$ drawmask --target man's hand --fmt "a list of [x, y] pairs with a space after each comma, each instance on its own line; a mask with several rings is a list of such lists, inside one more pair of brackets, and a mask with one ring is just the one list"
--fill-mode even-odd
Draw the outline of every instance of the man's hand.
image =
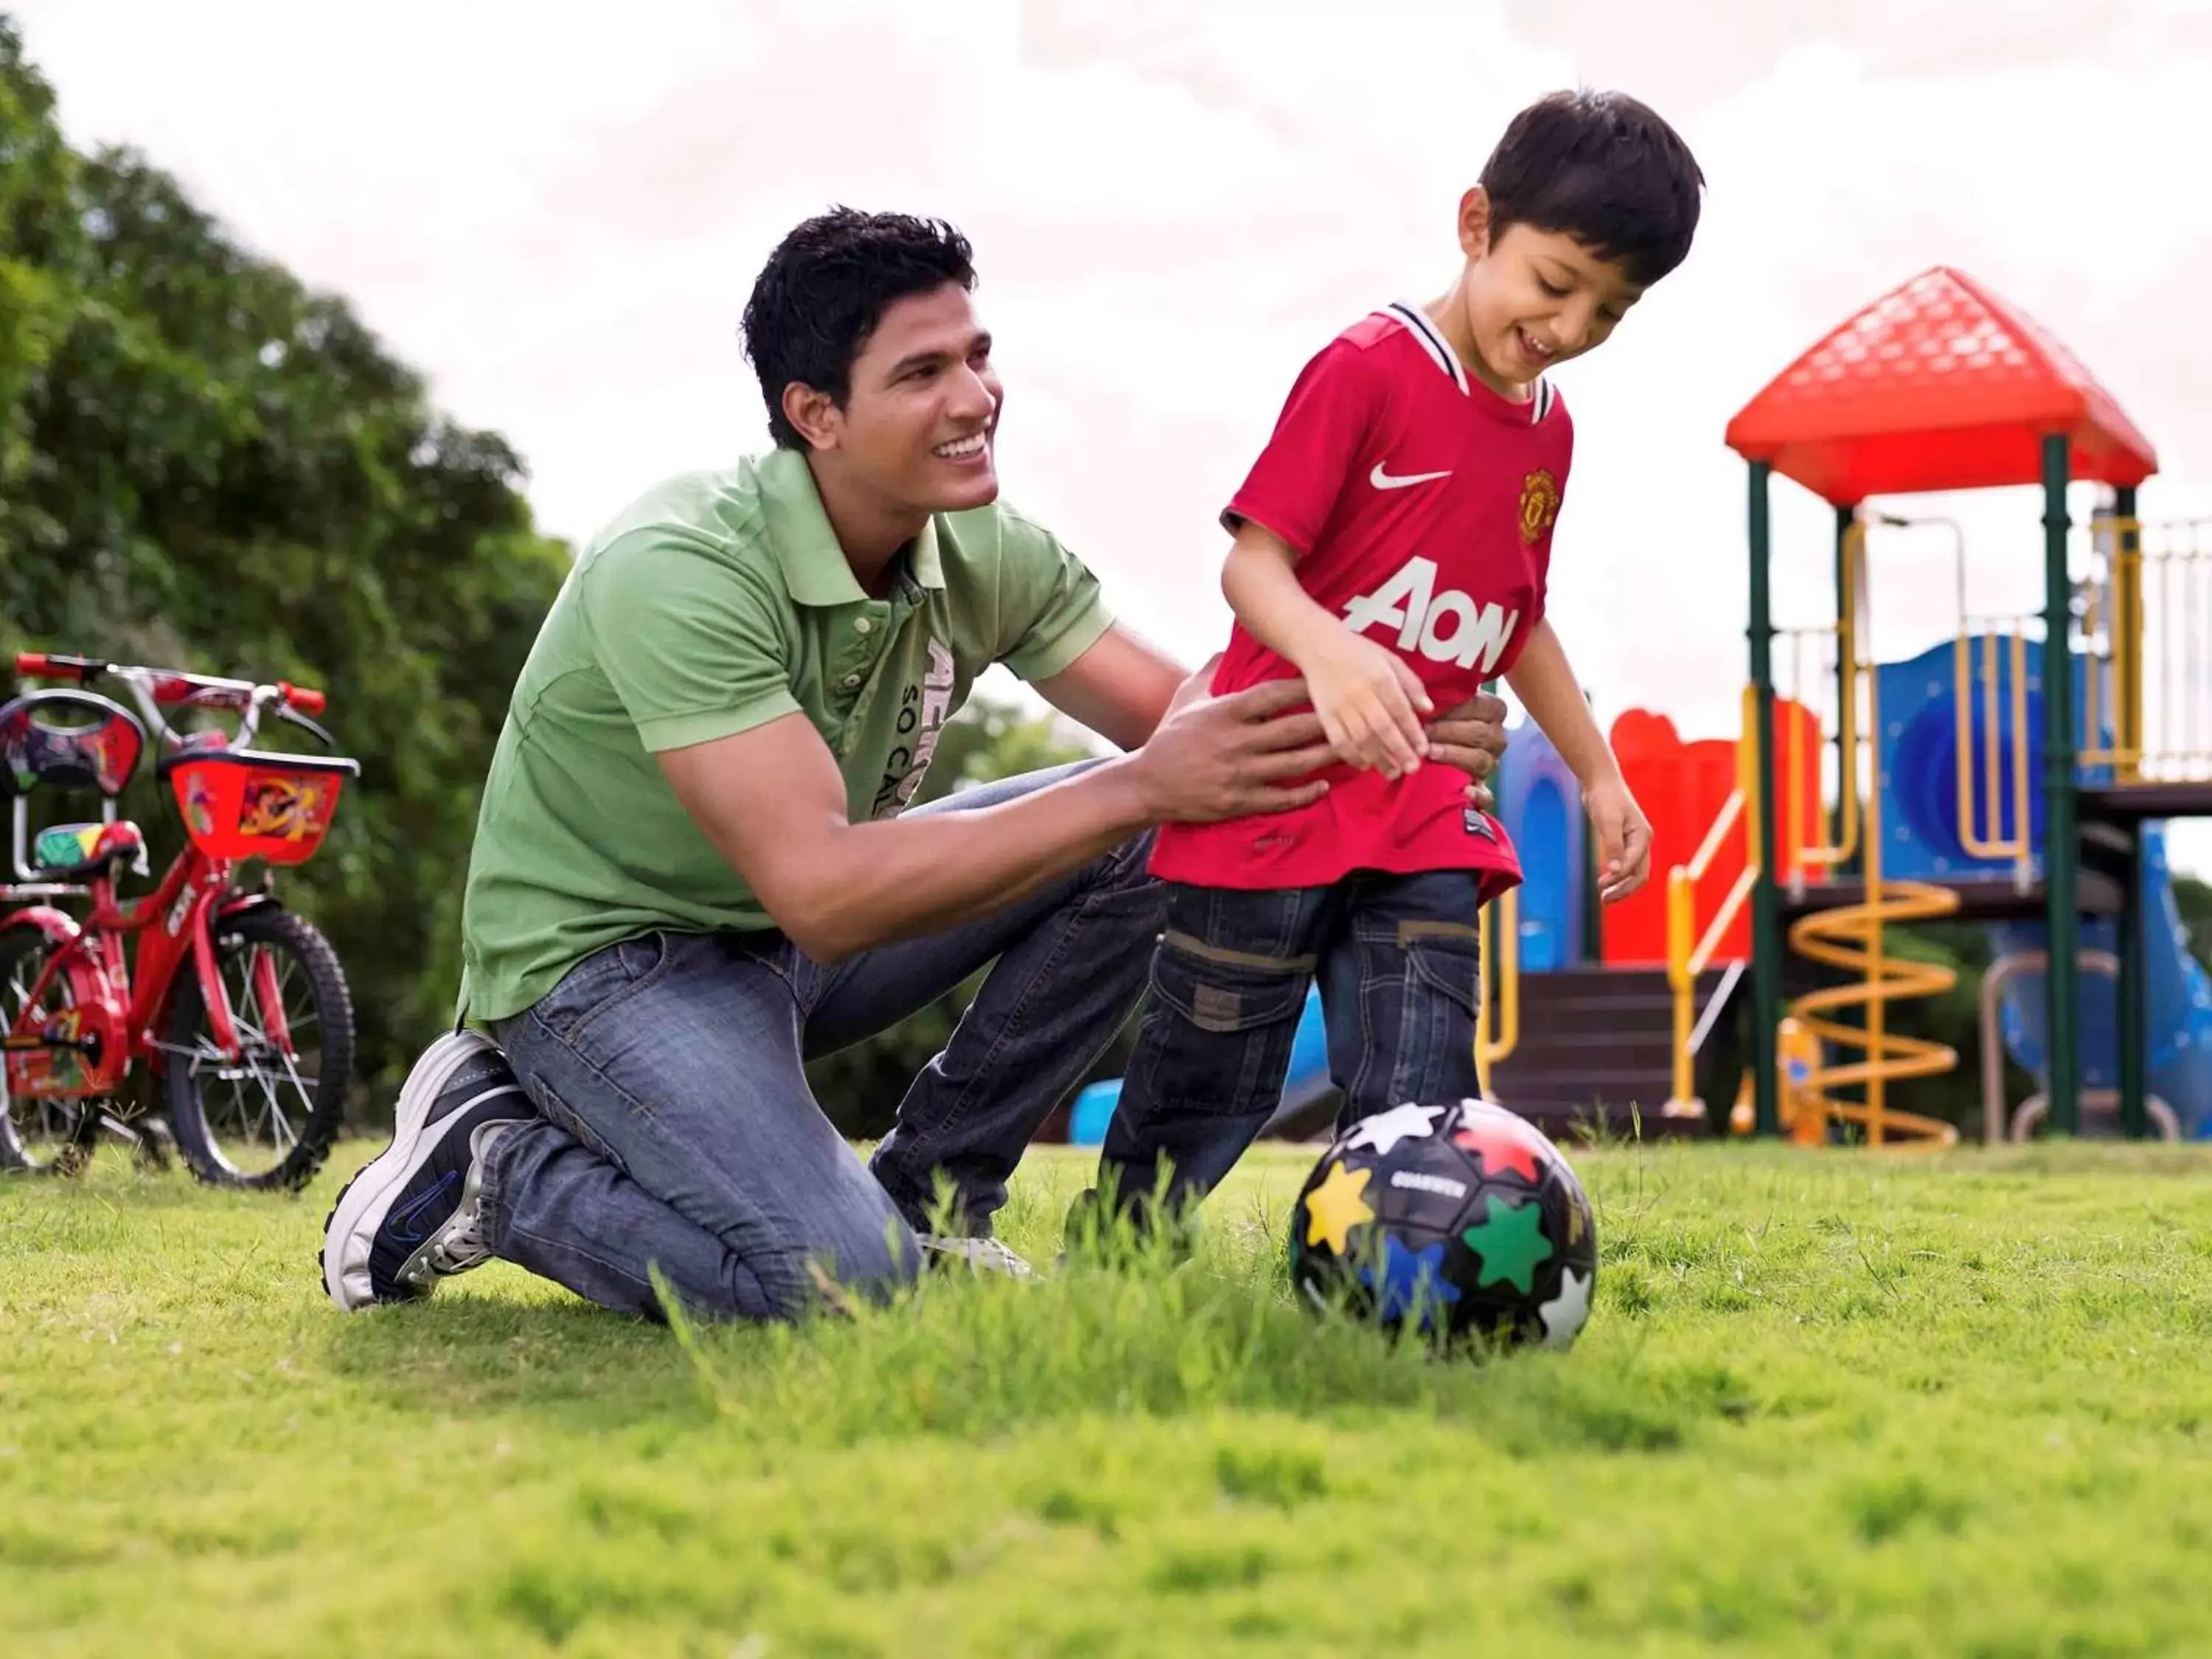
[[1153, 822], [1206, 822], [1292, 810], [1320, 799], [1328, 786], [1319, 780], [1291, 784], [1325, 766], [1333, 756], [1316, 714], [1284, 713], [1310, 699], [1302, 679], [1273, 681], [1218, 698], [1176, 699], [1176, 706], [1129, 763], [1140, 782], [1146, 814]]
[[1427, 727], [1429, 757], [1434, 762], [1464, 772], [1471, 781], [1466, 794], [1470, 804], [1485, 811], [1494, 811], [1495, 800], [1488, 784], [1506, 747], [1505, 705], [1498, 696], [1480, 693], [1436, 718]]
[[1615, 775], [1600, 781], [1584, 792], [1585, 807], [1598, 839], [1600, 862], [1598, 882], [1601, 902], [1614, 903], [1638, 890], [1648, 878], [1652, 832], [1648, 820], [1623, 780]]
[[1223, 653], [1217, 651], [1197, 670], [1185, 678], [1176, 689], [1162, 719], [1164, 723], [1185, 708], [1210, 698], [1212, 682], [1222, 660]]

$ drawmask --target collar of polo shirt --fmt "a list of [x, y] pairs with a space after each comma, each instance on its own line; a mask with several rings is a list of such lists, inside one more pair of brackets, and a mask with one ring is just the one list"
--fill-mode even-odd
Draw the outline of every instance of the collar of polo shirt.
[[[811, 607], [827, 607], [867, 602], [869, 597], [860, 586], [827, 517], [805, 456], [797, 451], [780, 448], [757, 460], [755, 467], [770, 548], [781, 569], [787, 590], [793, 602]], [[916, 582], [927, 588], [942, 589], [945, 586], [933, 515], [908, 549], [908, 569]]]

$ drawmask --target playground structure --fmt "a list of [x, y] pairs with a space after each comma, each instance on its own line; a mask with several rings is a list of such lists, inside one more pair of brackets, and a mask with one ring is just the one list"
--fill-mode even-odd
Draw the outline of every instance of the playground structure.
[[[2085, 1108], [2126, 1133], [2212, 1138], [2212, 981], [2187, 954], [2165, 858], [2164, 820], [2212, 814], [2212, 522], [2142, 523], [2136, 491], [2156, 470], [2155, 453], [2111, 397], [2054, 337], [1968, 276], [1939, 265], [1888, 292], [1823, 337], [1741, 409], [1726, 440], [1749, 465], [1749, 676], [1736, 734], [1685, 742], [1665, 714], [1632, 708], [1613, 723], [1613, 748], [1655, 826], [1654, 880], [1640, 893], [1598, 914], [1578, 785], [1540, 732], [1516, 732], [1497, 781], [1500, 809], [1527, 877], [1513, 903], [1486, 912], [1486, 994], [1477, 1057], [1488, 1093], [1555, 1133], [1590, 1123], [1650, 1133], [1785, 1133], [1809, 1144], [1852, 1136], [1876, 1146], [1948, 1145], [1952, 1124], [1895, 1107], [1892, 1088], [1951, 1071], [1960, 1055], [1893, 1029], [1893, 1006], [1951, 989], [1953, 974], [1894, 947], [1893, 927], [1946, 920], [1990, 929], [1981, 1048], [1984, 1137], [2079, 1133]], [[1973, 614], [1968, 551], [1954, 523], [1894, 511], [1896, 496], [2013, 486], [2042, 489], [2044, 609], [2036, 617]], [[1814, 492], [1833, 509], [1834, 617], [1778, 630], [1770, 611], [1770, 484], [1777, 473]], [[1872, 659], [1869, 556], [1946, 546], [1957, 620], [1950, 639], [1900, 661]], [[1316, 997], [1309, 999], [1274, 1134], [1316, 1133], [1334, 1109]], [[1087, 1089], [1071, 1115], [1072, 1139], [1100, 1135], [1118, 1085]], [[2069, 519], [2069, 484], [2103, 485], [2107, 497], [2081, 527]], [[2002, 1099], [2005, 1054], [2040, 1085], [2016, 1106]]]

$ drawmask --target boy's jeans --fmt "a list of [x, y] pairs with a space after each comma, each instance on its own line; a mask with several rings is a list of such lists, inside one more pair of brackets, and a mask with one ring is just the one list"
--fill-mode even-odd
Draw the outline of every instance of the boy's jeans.
[[[483, 1212], [496, 1253], [609, 1308], [658, 1317], [653, 1267], [695, 1315], [766, 1319], [792, 1316], [811, 1299], [815, 1267], [850, 1287], [878, 1294], [914, 1276], [938, 1172], [949, 1177], [965, 1225], [987, 1231], [1011, 1173], [1041, 1124], [1109, 1045], [1139, 996], [1161, 922], [1163, 886], [1147, 875], [1148, 835], [980, 921], [819, 967], [776, 933], [643, 934], [582, 960], [534, 1007], [499, 1024], [495, 1036], [540, 1114], [494, 1141], [484, 1161]], [[994, 961], [997, 962], [947, 1045], [908, 1088], [894, 1127], [866, 1166], [822, 1113], [807, 1087], [804, 1062], [888, 1028]], [[917, 811], [955, 811], [1003, 801], [1068, 775], [1067, 768], [969, 790]]]
[[1137, 1048], [1103, 1145], [1100, 1187], [1141, 1212], [1151, 1206], [1164, 1161], [1171, 1167], [1165, 1194], [1170, 1212], [1197, 1201], [1227, 1174], [1278, 1108], [1297, 1024], [1312, 978], [1320, 975], [1330, 1072], [1346, 1093], [1339, 1127], [1402, 1102], [1449, 1103], [1480, 1093], [1474, 1054], [1479, 975], [1478, 875], [1455, 870], [1409, 875], [1358, 872], [1333, 887], [1250, 891], [1168, 884], [1166, 932], [1156, 957]]

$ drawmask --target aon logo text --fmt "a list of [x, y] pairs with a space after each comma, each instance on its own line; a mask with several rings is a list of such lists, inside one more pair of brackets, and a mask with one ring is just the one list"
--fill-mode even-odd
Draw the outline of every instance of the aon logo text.
[[1344, 607], [1347, 625], [1357, 633], [1381, 625], [1395, 629], [1399, 647], [1439, 662], [1450, 661], [1489, 675], [1512, 636], [1518, 620], [1518, 610], [1509, 611], [1494, 603], [1478, 607], [1466, 593], [1456, 590], [1434, 591], [1437, 568], [1432, 561], [1419, 556], [1409, 561], [1376, 592], [1353, 599]]

